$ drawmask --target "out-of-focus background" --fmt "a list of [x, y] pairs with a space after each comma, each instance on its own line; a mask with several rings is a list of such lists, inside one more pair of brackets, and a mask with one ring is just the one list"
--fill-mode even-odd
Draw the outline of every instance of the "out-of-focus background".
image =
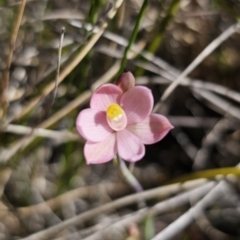
[[[0, 170], [0, 239], [64, 239], [129, 240], [168, 239], [221, 240], [240, 239], [240, 218], [239, 179], [240, 171], [237, 166], [240, 161], [240, 37], [240, 0], [234, 0], [80, 0], [0, 0], [0, 77], [1, 81]], [[136, 78], [137, 84], [146, 85], [152, 90], [156, 104], [160, 104], [158, 112], [167, 116], [175, 128], [160, 142], [146, 147], [146, 154], [140, 162], [129, 166], [145, 190], [138, 195], [131, 195], [135, 192], [125, 181], [114, 162], [98, 165], [86, 165], [83, 153], [84, 140], [76, 133], [75, 120], [78, 112], [89, 106], [89, 100], [93, 91], [103, 83], [114, 82], [119, 74], [121, 67], [132, 72]], [[164, 101], [159, 100], [167, 88], [175, 79], [179, 83]], [[59, 59], [59, 43], [63, 37], [61, 58]], [[179, 79], [180, 74], [189, 66], [190, 70]], [[58, 60], [62, 64], [57, 78]], [[126, 56], [128, 61], [123, 65]]]

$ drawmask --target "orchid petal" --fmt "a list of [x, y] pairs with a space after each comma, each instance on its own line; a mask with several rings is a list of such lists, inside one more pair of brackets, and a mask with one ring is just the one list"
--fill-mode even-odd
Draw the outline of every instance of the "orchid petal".
[[120, 97], [122, 94], [122, 90], [117, 86], [113, 84], [105, 84], [100, 87], [94, 92], [90, 101], [90, 106], [93, 110], [94, 109], [101, 111], [106, 111], [109, 105], [116, 103], [119, 103]]
[[173, 127], [167, 118], [162, 115], [156, 114], [152, 114], [143, 121], [132, 125], [127, 125], [127, 129], [137, 136], [144, 144], [152, 144], [157, 142], [164, 138], [166, 135]]
[[120, 104], [127, 116], [128, 121], [128, 125], [143, 121], [144, 120], [148, 117], [152, 110], [153, 106], [153, 98], [151, 90], [145, 87], [141, 86], [137, 86], [132, 88], [131, 88], [122, 95], [120, 102]]
[[109, 126], [106, 119], [106, 114], [107, 113], [92, 109], [88, 108], [90, 109], [85, 109], [80, 112], [77, 118], [76, 123], [77, 129], [81, 136], [85, 138], [86, 140], [94, 142], [98, 142], [102, 141], [108, 137], [113, 131]]
[[89, 164], [99, 164], [107, 162], [113, 159], [117, 152], [116, 142], [116, 138], [115, 134], [111, 134], [110, 136], [103, 141], [101, 142], [96, 143], [88, 141], [86, 143], [84, 147], [84, 154], [88, 165]]
[[117, 141], [117, 146], [119, 155], [125, 160], [130, 162], [134, 162], [139, 160], [144, 156], [145, 152], [145, 147], [138, 137], [136, 136], [132, 133], [125, 129], [124, 130], [117, 132], [116, 131]]

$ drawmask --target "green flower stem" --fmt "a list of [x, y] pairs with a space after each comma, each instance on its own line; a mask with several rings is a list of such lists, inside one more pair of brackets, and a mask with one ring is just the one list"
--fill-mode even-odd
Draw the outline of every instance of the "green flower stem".
[[160, 24], [156, 27], [155, 32], [157, 33], [155, 37], [151, 42], [148, 50], [149, 52], [154, 54], [157, 50], [161, 44], [163, 39], [163, 35], [166, 29], [169, 24], [173, 19], [178, 9], [180, 4], [180, 0], [173, 0], [170, 5], [167, 11], [166, 16], [162, 21], [161, 24]]
[[[118, 155], [117, 154], [115, 161], [119, 160], [118, 161], [119, 167], [121, 173], [125, 179], [128, 184], [137, 192], [142, 192], [144, 190], [140, 183], [139, 182], [132, 173], [127, 167], [123, 159]], [[144, 199], [140, 198], [138, 204], [139, 209], [146, 207], [146, 203]]]
[[101, 6], [103, 5], [103, 1], [101, 0], [91, 0], [91, 4], [89, 12], [87, 19], [87, 21], [91, 23], [91, 24], [95, 24], [97, 22], [99, 13], [100, 11]]
[[[166, 13], [166, 15], [162, 21], [161, 22], [157, 21], [155, 28], [153, 31], [155, 34], [155, 35], [152, 39], [151, 37], [151, 41], [149, 44], [147, 51], [153, 54], [155, 54], [155, 53], [161, 45], [165, 31], [167, 28], [167, 27], [172, 21], [178, 9], [180, 4], [180, 0], [172, 0], [172, 1]], [[136, 71], [135, 75], [137, 76], [141, 76], [144, 74], [145, 70], [142, 68], [138, 68]]]
[[136, 192], [142, 192], [143, 190], [143, 189], [140, 183], [139, 182], [135, 177], [130, 171], [127, 167], [125, 163], [122, 158], [118, 155], [118, 161], [120, 170], [122, 174], [125, 179], [131, 186]]
[[118, 75], [120, 75], [123, 71], [126, 65], [127, 61], [127, 57], [128, 53], [132, 46], [135, 41], [138, 31], [141, 21], [147, 8], [149, 1], [150, 0], [144, 0], [144, 1], [141, 8], [135, 25], [131, 36], [127, 47], [125, 49], [122, 61], [121, 62], [121, 66]]

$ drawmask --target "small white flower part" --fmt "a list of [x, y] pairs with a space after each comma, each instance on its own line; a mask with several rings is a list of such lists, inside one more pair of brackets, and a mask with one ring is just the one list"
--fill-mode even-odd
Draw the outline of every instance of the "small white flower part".
[[123, 114], [119, 114], [119, 115], [115, 117], [112, 119], [114, 122], [118, 122], [123, 116]]

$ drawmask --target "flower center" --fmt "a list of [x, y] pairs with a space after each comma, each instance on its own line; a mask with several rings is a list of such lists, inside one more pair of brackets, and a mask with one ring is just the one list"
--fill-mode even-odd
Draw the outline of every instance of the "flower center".
[[123, 109], [117, 104], [112, 104], [108, 107], [107, 112], [107, 117], [113, 121], [118, 121], [122, 118], [124, 110], [123, 112]]
[[127, 124], [127, 120], [126, 115], [124, 111], [118, 104], [114, 103], [109, 106], [106, 112], [107, 121], [109, 125], [113, 130], [117, 131], [121, 130], [125, 128]]

